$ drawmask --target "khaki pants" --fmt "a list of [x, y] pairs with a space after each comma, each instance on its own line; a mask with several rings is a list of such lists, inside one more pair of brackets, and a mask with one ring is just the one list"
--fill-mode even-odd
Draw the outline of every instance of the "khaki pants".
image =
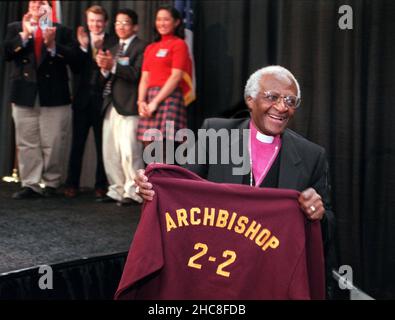
[[66, 160], [65, 155], [65, 147], [71, 120], [71, 110], [70, 105], [51, 107], [40, 107], [37, 102], [34, 108], [12, 104], [12, 115], [15, 123], [16, 141], [18, 152], [18, 161], [20, 177], [23, 187], [29, 187], [38, 192], [42, 192], [39, 183], [43, 183], [49, 187], [58, 188], [62, 181], [63, 165]]
[[129, 198], [142, 203], [142, 198], [136, 194], [135, 189], [134, 179], [136, 175], [136, 170], [144, 168], [143, 157], [143, 146], [141, 142], [136, 139], [138, 120], [139, 116], [125, 116], [119, 115], [114, 107], [111, 104], [107, 109], [103, 124], [103, 158], [104, 166], [109, 184], [108, 194], [106, 195], [120, 202], [124, 198]]

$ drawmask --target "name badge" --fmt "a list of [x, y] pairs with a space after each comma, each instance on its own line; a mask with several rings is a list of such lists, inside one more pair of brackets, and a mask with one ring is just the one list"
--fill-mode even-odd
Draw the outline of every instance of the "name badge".
[[166, 57], [168, 52], [168, 49], [159, 49], [156, 55], [158, 57]]
[[125, 66], [129, 65], [129, 57], [119, 57], [117, 61], [120, 65]]

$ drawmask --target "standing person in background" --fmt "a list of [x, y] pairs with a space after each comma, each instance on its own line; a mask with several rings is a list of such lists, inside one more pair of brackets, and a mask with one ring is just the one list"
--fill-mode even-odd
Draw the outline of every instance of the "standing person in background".
[[[155, 41], [147, 47], [144, 57], [142, 77], [139, 86], [138, 102], [140, 119], [138, 126], [138, 139], [144, 142], [144, 146], [148, 145], [152, 141], [144, 141], [144, 134], [147, 129], [156, 129], [161, 132], [163, 139], [172, 139], [177, 130], [187, 127], [187, 113], [183, 95], [189, 89], [183, 79], [184, 73], [187, 72], [191, 73], [192, 63], [189, 54], [187, 45], [184, 40], [184, 26], [179, 12], [175, 8], [165, 5], [158, 8], [156, 12], [155, 29]], [[166, 131], [166, 121], [171, 121], [175, 126]]]
[[[5, 60], [14, 62], [11, 77], [11, 92], [12, 114], [15, 124], [16, 142], [18, 153], [18, 164], [22, 186], [21, 190], [13, 194], [14, 199], [32, 198], [42, 195], [50, 197], [56, 193], [56, 189], [62, 182], [62, 168], [65, 140], [67, 135], [71, 113], [70, 105], [71, 101], [68, 79], [67, 65], [75, 63], [75, 55], [73, 51], [74, 42], [71, 30], [57, 23], [44, 29], [40, 28], [39, 21], [40, 17], [44, 17], [48, 1], [28, 1], [28, 11], [21, 21], [8, 24], [6, 38], [4, 42]], [[45, 184], [44, 190], [40, 186], [41, 182]]]
[[106, 11], [102, 6], [94, 5], [85, 10], [88, 32], [80, 25], [77, 30], [77, 37], [79, 44], [75, 49], [78, 57], [78, 67], [75, 71], [79, 74], [79, 81], [72, 107], [73, 109], [73, 131], [71, 152], [69, 161], [68, 174], [66, 182], [65, 196], [69, 198], [73, 198], [77, 196], [79, 189], [83, 155], [90, 127], [92, 126], [95, 140], [97, 165], [96, 164], [95, 187], [95, 195], [97, 199], [104, 198], [107, 187], [107, 181], [103, 163], [102, 148], [102, 133], [103, 115], [101, 111], [103, 102], [103, 84], [99, 81], [100, 73], [100, 69], [96, 62], [96, 56], [99, 49], [112, 47], [116, 43], [116, 39], [108, 35], [105, 31], [108, 20], [108, 15]]
[[130, 205], [134, 202], [141, 203], [143, 198], [136, 194], [134, 180], [137, 169], [144, 167], [142, 156], [142, 145], [136, 138], [138, 120], [137, 101], [137, 89], [140, 78], [144, 50], [146, 46], [145, 42], [139, 39], [136, 34], [138, 27], [138, 15], [131, 9], [121, 9], [116, 13], [115, 30], [120, 41], [108, 51], [99, 50], [96, 61], [101, 69], [101, 78], [105, 84], [103, 93], [105, 114], [103, 126], [103, 157], [106, 174], [110, 185], [108, 189], [107, 196], [103, 201], [108, 202], [116, 201], [118, 205], [123, 206]]

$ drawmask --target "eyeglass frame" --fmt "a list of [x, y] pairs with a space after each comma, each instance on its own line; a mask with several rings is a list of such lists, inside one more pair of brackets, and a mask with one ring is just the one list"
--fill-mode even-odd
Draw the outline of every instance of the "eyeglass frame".
[[[270, 91], [265, 91], [261, 94], [265, 100], [265, 102], [272, 104], [270, 105], [278, 104], [280, 100], [278, 99], [282, 98], [285, 106], [288, 108], [291, 108], [295, 110], [299, 108], [301, 103], [301, 98], [294, 95], [282, 95], [274, 91], [268, 90]], [[289, 106], [285, 99], [290, 98], [290, 97], [295, 98], [296, 98], [295, 106]], [[275, 94], [277, 97], [276, 101], [271, 101], [267, 100], [268, 97], [266, 96], [271, 95], [273, 96]]]
[[114, 26], [130, 26], [134, 23], [127, 21], [116, 21], [115, 23], [114, 21]]

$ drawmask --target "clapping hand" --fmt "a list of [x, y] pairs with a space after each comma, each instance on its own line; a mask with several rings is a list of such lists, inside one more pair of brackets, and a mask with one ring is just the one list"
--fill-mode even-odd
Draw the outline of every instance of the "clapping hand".
[[111, 70], [114, 65], [114, 59], [110, 51], [108, 50], [104, 51], [100, 49], [96, 57], [96, 61], [99, 67], [104, 70], [109, 71]]
[[34, 28], [31, 23], [32, 14], [31, 13], [27, 13], [23, 16], [22, 23], [22, 27], [23, 31], [22, 32], [25, 39], [26, 39], [33, 34], [34, 30]]
[[44, 43], [47, 47], [48, 48], [54, 49], [55, 47], [56, 29], [56, 27], [48, 27], [44, 30], [43, 35], [43, 39]]
[[85, 31], [83, 26], [79, 26], [77, 29], [77, 39], [81, 47], [87, 49], [89, 44], [89, 37], [87, 33]]

